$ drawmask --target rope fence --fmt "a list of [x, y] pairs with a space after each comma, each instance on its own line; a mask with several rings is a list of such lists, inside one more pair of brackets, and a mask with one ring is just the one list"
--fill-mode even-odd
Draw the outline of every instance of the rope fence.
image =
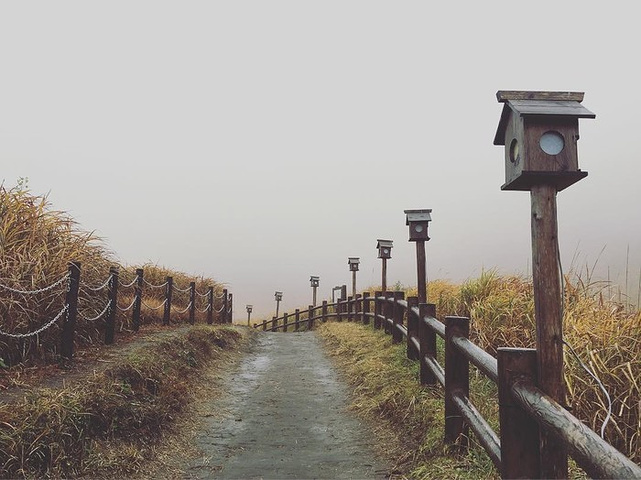
[[[175, 285], [173, 278], [168, 276], [165, 282], [157, 285], [145, 280], [143, 269], [137, 269], [134, 279], [128, 283], [121, 283], [118, 268], [112, 267], [108, 276], [102, 283], [91, 285], [80, 281], [80, 270], [81, 266], [79, 262], [71, 262], [66, 274], [48, 286], [31, 290], [8, 285], [6, 281], [0, 284], [0, 290], [25, 297], [50, 292], [66, 283], [66, 288], [61, 288], [59, 294], [65, 296], [62, 308], [58, 313], [36, 330], [24, 333], [11, 332], [0, 329], [0, 336], [18, 340], [22, 340], [40, 335], [61, 321], [61, 343], [60, 354], [63, 359], [71, 360], [73, 356], [74, 338], [77, 320], [93, 323], [104, 319], [105, 333], [104, 344], [114, 343], [116, 318], [117, 312], [131, 312], [131, 324], [134, 331], [138, 331], [141, 320], [141, 306], [151, 311], [164, 309], [162, 325], [169, 325], [176, 322], [171, 319], [172, 314], [177, 315], [189, 313], [188, 322], [194, 325], [196, 312], [206, 314], [206, 324], [214, 324], [214, 313], [218, 323], [232, 323], [232, 295], [224, 288], [222, 296], [215, 295], [213, 287], [209, 287], [205, 293], [197, 291], [195, 282], [191, 282], [187, 288], [181, 288]], [[143, 300], [144, 286], [154, 289], [164, 289], [164, 299], [159, 305], [153, 306]], [[97, 314], [93, 316], [84, 312], [95, 312], [98, 308], [84, 307], [79, 311], [78, 302], [95, 302], [97, 296], [106, 289], [106, 296], [104, 305]], [[127, 307], [119, 307], [118, 302], [118, 288], [133, 288], [133, 298]], [[171, 302], [174, 292], [189, 293], [189, 301], [185, 308], [179, 309]], [[196, 298], [206, 298], [205, 304], [202, 308], [197, 307]], [[219, 308], [214, 307], [215, 300], [222, 300]], [[159, 298], [157, 294], [151, 298]], [[37, 322], [29, 320], [29, 324]], [[1, 324], [8, 325], [3, 320]]]

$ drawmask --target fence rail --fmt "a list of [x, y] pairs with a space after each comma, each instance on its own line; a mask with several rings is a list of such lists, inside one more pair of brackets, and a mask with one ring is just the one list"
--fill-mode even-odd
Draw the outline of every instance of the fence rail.
[[[473, 432], [503, 478], [536, 478], [541, 476], [542, 459], [539, 444], [539, 434], [541, 430], [551, 433], [566, 447], [578, 465], [594, 478], [641, 478], [641, 468], [595, 433], [553, 399], [541, 391], [536, 385], [536, 349], [499, 348], [497, 359], [469, 340], [469, 318], [448, 316], [443, 323], [436, 318], [435, 304], [419, 303], [417, 297], [403, 298], [403, 292], [366, 292], [361, 295], [332, 303], [325, 301], [319, 306], [313, 306], [254, 324], [255, 329], [287, 332], [291, 328], [297, 331], [303, 326], [311, 330], [317, 321], [358, 321], [366, 325], [371, 323], [375, 329], [382, 329], [391, 336], [394, 343], [406, 342], [407, 357], [420, 362], [420, 382], [425, 385], [439, 384], [444, 388], [445, 404], [445, 427], [444, 438], [447, 443], [466, 446], [469, 428]], [[470, 401], [469, 371], [470, 363], [498, 386], [499, 396], [500, 437]], [[439, 363], [437, 357], [437, 336], [443, 341], [445, 365]]]
[[[207, 313], [207, 324], [214, 324], [214, 313], [217, 313], [217, 323], [231, 323], [233, 311], [232, 295], [225, 288], [221, 297], [214, 294], [214, 289], [210, 286], [206, 292], [197, 292], [195, 282], [191, 282], [188, 288], [180, 289], [174, 283], [172, 277], [168, 277], [163, 284], [156, 285], [144, 280], [144, 269], [137, 269], [132, 282], [124, 284], [120, 281], [118, 268], [112, 267], [106, 280], [98, 286], [92, 286], [81, 283], [81, 266], [79, 262], [71, 262], [68, 267], [68, 271], [64, 276], [48, 286], [33, 290], [27, 290], [0, 284], [0, 289], [24, 296], [35, 295], [50, 291], [66, 283], [64, 304], [59, 313], [40, 327], [30, 332], [22, 333], [10, 332], [0, 329], [0, 336], [21, 340], [41, 334], [62, 319], [60, 352], [63, 359], [71, 360], [73, 356], [76, 321], [95, 322], [104, 318], [105, 328], [104, 344], [114, 343], [116, 311], [130, 312], [133, 331], [139, 331], [142, 305], [149, 309], [156, 310], [164, 306], [163, 325], [169, 325], [172, 311], [172, 300], [174, 291], [189, 293], [188, 306], [183, 310], [177, 310], [174, 304], [174, 313], [180, 314], [188, 312], [190, 325], [195, 323], [195, 312]], [[105, 302], [100, 308], [100, 313], [90, 318], [79, 311], [78, 304], [83, 289], [96, 293], [106, 290]], [[165, 288], [165, 297], [161, 305], [154, 308], [143, 301], [145, 286], [151, 289]], [[119, 289], [133, 288], [133, 299], [127, 307], [118, 306]], [[214, 300], [222, 298], [222, 305], [220, 309], [215, 309]], [[206, 304], [199, 308], [197, 298], [206, 299]]]

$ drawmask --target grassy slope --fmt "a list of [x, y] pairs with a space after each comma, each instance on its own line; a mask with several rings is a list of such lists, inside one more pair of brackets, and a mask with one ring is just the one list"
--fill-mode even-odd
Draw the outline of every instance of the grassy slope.
[[207, 366], [222, 364], [230, 352], [236, 351], [247, 338], [247, 330], [230, 327], [197, 326], [180, 335], [163, 336], [161, 340], [124, 353], [121, 362], [97, 374], [88, 374], [85, 381], [60, 389], [43, 389], [35, 391], [22, 402], [11, 404], [0, 403], [0, 478], [53, 476], [58, 477], [119, 477], [136, 475], [146, 468], [146, 463], [155, 457], [157, 447], [181, 413], [190, 402]]

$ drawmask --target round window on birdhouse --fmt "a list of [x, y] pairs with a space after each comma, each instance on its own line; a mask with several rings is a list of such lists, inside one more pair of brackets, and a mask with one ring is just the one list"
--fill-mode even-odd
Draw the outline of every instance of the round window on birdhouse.
[[518, 142], [516, 138], [511, 141], [509, 151], [509, 157], [511, 162], [515, 164], [518, 164], [520, 160], [520, 150]]
[[548, 131], [543, 134], [540, 139], [539, 143], [541, 148], [546, 154], [551, 155], [558, 155], [563, 149], [565, 145], [564, 138], [559, 132], [555, 131]]
[[423, 231], [423, 226], [421, 225], [416, 225], [414, 228], [415, 231], [419, 233]]

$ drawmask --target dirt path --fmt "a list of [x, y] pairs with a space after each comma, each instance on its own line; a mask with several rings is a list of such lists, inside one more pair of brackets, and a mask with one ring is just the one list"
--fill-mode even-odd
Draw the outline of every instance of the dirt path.
[[195, 440], [203, 455], [186, 466], [186, 479], [227, 478], [302, 479], [309, 478], [385, 478], [387, 471], [385, 463], [377, 458], [370, 443], [372, 436], [360, 422], [346, 411], [348, 403], [347, 389], [340, 381], [330, 362], [323, 352], [315, 333], [265, 333], [257, 335], [256, 345], [228, 376], [223, 387], [226, 394], [208, 404], [203, 404], [200, 414], [200, 430]]

